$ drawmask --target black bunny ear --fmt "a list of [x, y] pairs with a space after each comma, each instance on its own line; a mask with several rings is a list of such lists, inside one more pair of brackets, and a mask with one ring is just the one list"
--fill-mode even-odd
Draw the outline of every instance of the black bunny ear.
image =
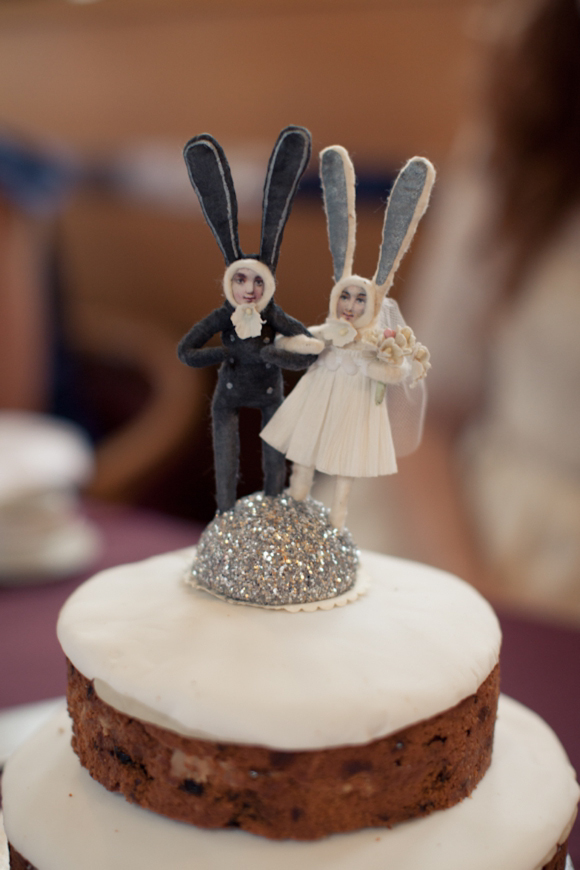
[[208, 134], [201, 134], [188, 141], [184, 148], [184, 157], [191, 183], [199, 199], [204, 216], [213, 233], [224, 256], [225, 261], [228, 266], [236, 260], [243, 258], [243, 254], [240, 249], [238, 233], [237, 202], [229, 165], [223, 150], [217, 141]]
[[259, 258], [274, 272], [277, 264], [284, 228], [289, 215], [299, 182], [309, 161], [311, 150], [311, 134], [304, 128], [291, 125], [282, 130], [275, 145], [269, 162], [264, 189], [262, 228]]

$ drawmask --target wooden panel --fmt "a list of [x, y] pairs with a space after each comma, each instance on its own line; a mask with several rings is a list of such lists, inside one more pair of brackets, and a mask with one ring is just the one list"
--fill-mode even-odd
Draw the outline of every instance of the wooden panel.
[[[170, 144], [178, 158], [182, 142], [206, 129], [222, 141], [228, 153], [245, 149], [264, 166], [278, 131], [289, 122], [303, 124], [313, 131], [315, 155], [322, 147], [339, 141], [351, 151], [357, 170], [389, 169], [416, 152], [443, 163], [463, 111], [466, 78], [473, 49], [464, 24], [476, 0], [258, 0], [106, 0], [88, 5], [72, 5], [60, 0], [14, 0], [0, 3], [0, 116], [4, 125], [36, 140], [59, 139], [86, 158], [110, 158], [120, 150], [155, 140]], [[98, 312], [99, 324], [133, 322], [146, 333], [150, 325], [162, 332], [170, 346], [198, 319], [220, 304], [223, 262], [211, 233], [202, 219], [82, 190], [63, 215], [59, 250], [64, 254], [65, 308], [72, 343], [87, 346], [87, 326]], [[326, 317], [332, 272], [321, 202], [305, 200], [296, 204], [286, 231], [278, 272], [277, 299], [284, 309], [311, 325]], [[369, 277], [375, 270], [383, 213], [380, 197], [360, 208], [356, 269]], [[192, 489], [210, 493], [209, 446], [202, 440], [187, 454], [203, 479], [180, 472], [174, 486], [183, 488], [183, 502], [190, 506]], [[242, 246], [250, 252], [258, 246], [259, 220], [245, 205], [240, 209]], [[404, 289], [404, 268], [395, 289]], [[207, 431], [206, 420], [198, 425], [197, 434]], [[253, 479], [250, 468], [244, 471], [246, 481]]]
[[[152, 14], [163, 16], [177, 12], [193, 12], [197, 14], [237, 14], [246, 15], [255, 11], [265, 12], [269, 14], [300, 10], [308, 13], [318, 10], [336, 10], [342, 8], [360, 9], [411, 6], [417, 7], [450, 5], [465, 6], [470, 0], [0, 0], [0, 22], [9, 23], [60, 21], [67, 23], [74, 22], [79, 15], [83, 15], [83, 20], [95, 21], [114, 20], [129, 14], [142, 17]], [[75, 7], [82, 7], [82, 12], [75, 11]]]
[[102, 4], [70, 8], [65, 20], [27, 20], [0, 28], [0, 115], [6, 125], [32, 135], [56, 137], [91, 153], [141, 139], [165, 137], [183, 142], [196, 131], [208, 129], [229, 144], [249, 139], [271, 142], [276, 132], [288, 122], [301, 123], [313, 129], [316, 148], [338, 141], [353, 150], [359, 161], [379, 161], [387, 155], [402, 157], [420, 150], [439, 160], [446, 152], [455, 129], [462, 101], [465, 64], [470, 48], [463, 26], [470, 3], [429, 3], [333, 5], [332, 12], [315, 2], [310, 12], [301, 4], [268, 13], [250, 3], [248, 11], [217, 14], [188, 8], [150, 16], [139, 14], [93, 17], [90, 13]]

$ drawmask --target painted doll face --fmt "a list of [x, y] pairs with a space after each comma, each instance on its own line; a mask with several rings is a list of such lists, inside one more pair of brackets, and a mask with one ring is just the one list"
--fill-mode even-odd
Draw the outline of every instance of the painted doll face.
[[340, 294], [337, 304], [337, 314], [339, 319], [341, 318], [350, 322], [354, 322], [363, 315], [366, 307], [367, 298], [366, 289], [354, 285], [343, 288]]
[[235, 300], [238, 304], [251, 303], [257, 302], [262, 298], [264, 291], [264, 279], [254, 270], [247, 267], [240, 267], [234, 274], [232, 278], [232, 293]]

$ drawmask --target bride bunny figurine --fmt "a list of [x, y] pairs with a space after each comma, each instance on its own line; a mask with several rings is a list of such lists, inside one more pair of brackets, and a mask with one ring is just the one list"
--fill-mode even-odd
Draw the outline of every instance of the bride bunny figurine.
[[323, 340], [326, 346], [264, 429], [260, 436], [294, 463], [289, 494], [299, 501], [309, 496], [315, 470], [337, 477], [330, 521], [339, 530], [343, 527], [353, 478], [386, 475], [397, 471], [396, 457], [412, 451], [418, 445], [422, 424], [425, 392], [422, 381], [429, 367], [428, 350], [416, 341], [411, 329], [406, 326], [395, 301], [386, 298], [401, 260], [409, 246], [421, 218], [427, 207], [436, 171], [428, 160], [414, 157], [401, 170], [392, 189], [387, 206], [377, 270], [371, 281], [352, 273], [356, 230], [354, 169], [346, 149], [334, 145], [320, 152], [320, 171], [335, 284], [331, 292], [328, 317], [323, 325], [311, 328], [312, 334]]
[[[224, 151], [210, 134], [197, 135], [185, 145], [184, 155], [191, 183], [198, 197], [206, 220], [222, 252], [227, 267], [223, 279], [224, 303], [191, 328], [178, 345], [178, 356], [186, 365], [197, 367], [221, 364], [212, 405], [212, 421], [217, 504], [220, 514], [235, 505], [240, 451], [238, 424], [239, 409], [246, 406], [262, 409], [262, 426], [268, 422], [283, 400], [282, 368], [303, 369], [313, 362], [323, 346], [321, 341], [313, 338], [300, 322], [286, 314], [274, 301], [275, 273], [284, 229], [300, 179], [308, 163], [311, 147], [310, 133], [302, 127], [288, 126], [280, 133], [269, 161], [264, 189], [260, 252], [248, 257], [241, 250], [238, 237], [237, 202], [230, 170]], [[285, 456], [263, 442], [262, 455], [265, 494], [275, 496], [283, 490], [285, 476]], [[217, 333], [221, 333], [222, 347], [203, 347]], [[284, 346], [273, 343], [276, 334], [286, 337]]]

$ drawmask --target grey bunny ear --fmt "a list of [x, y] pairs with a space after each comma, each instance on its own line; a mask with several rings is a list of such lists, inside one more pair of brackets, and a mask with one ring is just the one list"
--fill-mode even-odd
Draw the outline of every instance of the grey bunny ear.
[[386, 293], [391, 285], [398, 267], [412, 240], [419, 222], [427, 207], [432, 186], [435, 179], [435, 169], [427, 159], [414, 156], [403, 168], [399, 174], [392, 189], [387, 206], [383, 230], [383, 237], [377, 269], [373, 282]]
[[237, 202], [229, 165], [223, 150], [217, 141], [208, 134], [201, 134], [188, 141], [184, 148], [184, 157], [191, 183], [199, 199], [204, 216], [214, 235], [222, 252], [227, 266], [244, 256], [240, 248], [238, 235]]
[[330, 249], [333, 261], [334, 279], [337, 284], [343, 277], [351, 275], [354, 254], [356, 231], [355, 190], [355, 177], [354, 168], [347, 151], [341, 146], [331, 146], [320, 152], [320, 174], [324, 205], [326, 213]]
[[309, 161], [311, 150], [311, 135], [305, 128], [291, 125], [282, 130], [275, 145], [269, 162], [264, 189], [262, 226], [259, 259], [267, 265], [274, 272], [277, 264], [283, 233], [299, 183]]

